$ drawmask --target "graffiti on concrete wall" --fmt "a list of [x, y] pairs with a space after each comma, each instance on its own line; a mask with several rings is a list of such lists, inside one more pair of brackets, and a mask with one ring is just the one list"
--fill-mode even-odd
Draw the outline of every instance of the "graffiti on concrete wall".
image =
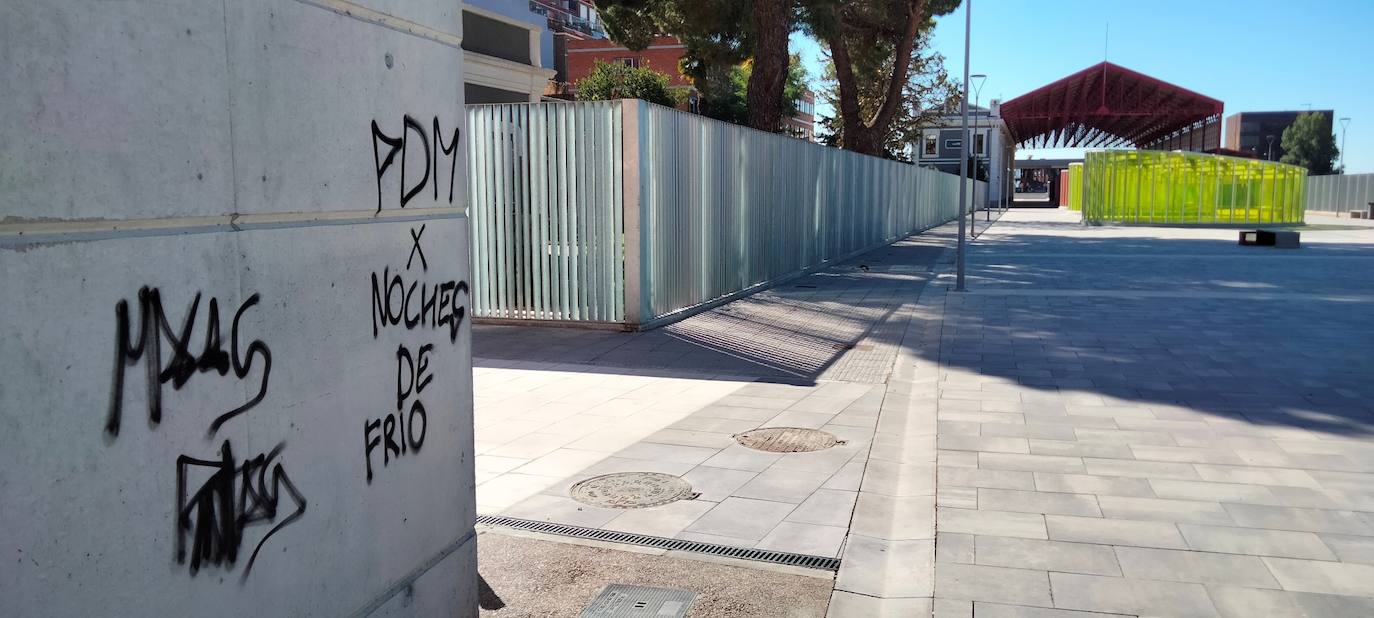
[[[467, 281], [430, 276], [423, 241], [426, 224], [409, 230], [410, 243], [404, 268], [386, 265], [381, 273], [371, 272], [371, 318], [373, 339], [379, 338], [382, 330], [393, 327], [420, 334], [422, 339], [409, 345], [401, 342], [395, 350], [395, 411], [365, 419], [363, 429], [365, 479], [370, 485], [375, 475], [374, 459], [379, 459], [382, 468], [387, 468], [400, 457], [419, 454], [431, 421], [421, 395], [434, 379], [429, 364], [441, 351], [434, 341], [423, 338], [423, 331], [436, 331], [439, 343], [454, 346], [467, 311], [465, 299], [470, 293]], [[371, 124], [378, 193], [378, 213], [383, 207], [383, 179], [400, 152], [399, 207], [403, 208], [430, 183], [434, 188], [434, 200], [439, 201], [441, 154], [449, 156], [448, 202], [452, 202], [460, 132], [455, 127], [448, 145], [444, 143], [438, 117], [434, 118], [432, 128], [434, 143], [432, 148], [423, 126], [409, 115], [404, 115], [400, 138], [386, 135], [375, 120]], [[407, 180], [407, 148], [413, 135], [423, 147], [424, 171], [413, 185]], [[380, 153], [379, 142], [387, 146], [385, 158]]]
[[[229, 404], [208, 423], [206, 437], [212, 437], [226, 423], [256, 407], [266, 397], [272, 366], [272, 352], [267, 344], [257, 339], [244, 343], [240, 333], [242, 316], [261, 300], [255, 292], [239, 305], [230, 324], [228, 351], [223, 346], [218, 298], [210, 298], [205, 316], [203, 343], [198, 349], [191, 337], [200, 321], [201, 292], [196, 292], [177, 329], [167, 319], [159, 289], [145, 286], [139, 290], [137, 319], [132, 321], [127, 300], [118, 301], [115, 308], [116, 330], [111, 396], [104, 431], [113, 438], [119, 435], [123, 423], [126, 371], [142, 362], [149, 423], [158, 426], [164, 414], [163, 387], [169, 383], [178, 392], [199, 374], [226, 376], [232, 371], [236, 380], [249, 380], [259, 365], [256, 393], [247, 402]], [[307, 502], [277, 458], [285, 444], [280, 442], [271, 452], [237, 461], [229, 440], [223, 440], [218, 459], [200, 459], [184, 454], [177, 458], [175, 518], [176, 559], [195, 575], [204, 564], [232, 566], [238, 559], [246, 528], [254, 524], [275, 523], [257, 542], [241, 574], [246, 579], [263, 544], [273, 534], [303, 516]], [[283, 489], [290, 501], [286, 508], [278, 508]], [[131, 337], [135, 323], [138, 337]]]

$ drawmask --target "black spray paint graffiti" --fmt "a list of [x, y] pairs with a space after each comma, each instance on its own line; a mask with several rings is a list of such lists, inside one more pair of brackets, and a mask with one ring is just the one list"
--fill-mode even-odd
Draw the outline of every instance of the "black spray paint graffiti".
[[[423, 343], [415, 351], [401, 343], [396, 350], [396, 411], [383, 417], [366, 419], [364, 423], [364, 452], [366, 479], [370, 485], [374, 476], [372, 453], [380, 448], [382, 468], [389, 466], [393, 459], [421, 451], [429, 425], [429, 417], [420, 395], [435, 377], [429, 370], [431, 360], [437, 352], [433, 343]], [[377, 339], [383, 327], [404, 325], [406, 332], [421, 329], [446, 330], [451, 345], [455, 343], [467, 310], [459, 295], [469, 295], [468, 282], [451, 280], [434, 283], [411, 279], [408, 284], [399, 268], [394, 275], [387, 265], [380, 278], [374, 271], [371, 275], [371, 299], [372, 335]], [[411, 271], [418, 255], [421, 271], [427, 271], [428, 265], [421, 242], [425, 228], [410, 229], [411, 247], [404, 270]]]
[[[237, 560], [245, 528], [253, 524], [277, 522], [258, 541], [243, 570], [241, 580], [246, 579], [263, 545], [272, 535], [301, 517], [306, 509], [306, 499], [292, 482], [280, 462], [274, 462], [285, 444], [280, 444], [267, 454], [260, 454], [237, 465], [230, 443], [225, 440], [218, 460], [202, 460], [183, 455], [177, 459], [177, 561], [184, 564], [187, 558], [186, 538], [191, 537], [190, 572], [195, 575], [204, 563], [233, 565]], [[188, 478], [196, 468], [213, 470], [206, 481], [193, 493], [188, 495]], [[290, 514], [277, 521], [283, 489], [294, 507]]]
[[[145, 287], [139, 290], [139, 335], [136, 341], [129, 339], [131, 334], [128, 303], [121, 299], [116, 306], [117, 329], [112, 392], [105, 430], [112, 436], [118, 436], [122, 421], [123, 388], [126, 368], [135, 365], [146, 355], [145, 374], [149, 420], [154, 424], [160, 423], [162, 416], [162, 386], [170, 381], [175, 391], [179, 390], [197, 373], [216, 372], [222, 377], [232, 368], [237, 379], [245, 379], [253, 367], [254, 356], [262, 358], [262, 374], [257, 394], [247, 402], [219, 415], [209, 425], [209, 433], [214, 434], [224, 422], [256, 406], [266, 394], [272, 361], [270, 349], [261, 340], [253, 340], [240, 354], [239, 325], [244, 312], [259, 302], [258, 294], [252, 294], [235, 312], [231, 326], [229, 354], [222, 349], [218, 303], [216, 297], [210, 300], [204, 344], [199, 357], [191, 352], [191, 333], [196, 323], [201, 294], [197, 292], [183, 320], [180, 331], [175, 331], [167, 320], [158, 289]], [[164, 367], [162, 361], [162, 340], [164, 336], [171, 348], [171, 357]]]
[[[371, 123], [371, 130], [378, 198], [377, 212], [381, 211], [383, 203], [382, 190], [383, 178], [387, 170], [394, 164], [396, 156], [400, 153], [400, 207], [404, 208], [431, 181], [431, 169], [433, 168], [433, 188], [435, 201], [439, 200], [439, 166], [442, 154], [450, 157], [448, 204], [452, 203], [460, 130], [455, 127], [449, 144], [445, 145], [437, 116], [433, 118], [432, 131], [434, 143], [432, 148], [424, 127], [408, 114], [403, 116], [403, 125], [400, 137], [387, 136], [381, 129], [375, 119]], [[407, 156], [411, 135], [417, 136], [424, 150], [424, 172], [419, 181], [412, 186], [407, 186]], [[379, 142], [386, 145], [385, 158], [381, 153]]]
[[[272, 365], [272, 352], [262, 340], [253, 340], [244, 347], [240, 345], [240, 321], [246, 311], [259, 303], [259, 294], [253, 294], [238, 307], [231, 324], [228, 353], [223, 348], [217, 298], [209, 300], [203, 347], [198, 355], [191, 351], [192, 335], [198, 322], [201, 293], [196, 293], [177, 331], [167, 320], [159, 290], [145, 286], [139, 290], [138, 338], [133, 338], [128, 303], [121, 299], [116, 305], [116, 335], [112, 395], [105, 426], [107, 434], [117, 437], [121, 428], [124, 380], [126, 368], [144, 362], [149, 420], [156, 426], [162, 421], [162, 386], [169, 382], [179, 391], [198, 373], [215, 372], [224, 377], [231, 368], [239, 381], [245, 379], [255, 367], [255, 358], [261, 361], [261, 376], [256, 394], [248, 401], [216, 416], [210, 423], [206, 435], [214, 435], [224, 423], [257, 406], [265, 398]], [[276, 523], [258, 542], [241, 575], [246, 578], [264, 542], [274, 534], [303, 515], [307, 502], [276, 460], [285, 444], [236, 465], [229, 441], [225, 440], [218, 460], [203, 460], [184, 455], [177, 458], [176, 531], [176, 559], [181, 565], [187, 561], [186, 539], [191, 537], [190, 572], [195, 575], [203, 564], [234, 565], [247, 526], [277, 521], [280, 492], [283, 488], [295, 506], [294, 511]], [[193, 470], [213, 469], [192, 495], [187, 493]], [[164, 339], [171, 354], [163, 363]]]

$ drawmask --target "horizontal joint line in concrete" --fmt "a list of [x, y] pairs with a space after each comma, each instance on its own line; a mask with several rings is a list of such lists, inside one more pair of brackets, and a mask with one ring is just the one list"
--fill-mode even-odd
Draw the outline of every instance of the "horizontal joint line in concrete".
[[97, 240], [117, 238], [307, 227], [325, 225], [350, 225], [366, 223], [383, 223], [439, 219], [454, 219], [466, 217], [461, 208], [427, 208], [403, 210], [266, 213], [120, 220], [55, 221], [27, 221], [0, 224], [0, 247]]
[[[368, 8], [347, 0], [297, 0], [298, 2], [331, 11], [340, 15], [361, 21], [378, 25], [395, 31], [429, 40], [457, 49], [461, 49], [462, 36], [440, 31], [429, 27]], [[455, 17], [456, 24], [460, 17]]]
[[370, 615], [397, 594], [401, 592], [452, 553], [470, 542], [474, 542], [476, 538], [476, 531], [473, 527], [465, 535], [437, 552], [427, 560], [395, 583], [371, 601], [352, 614], [353, 618], [359, 618]]

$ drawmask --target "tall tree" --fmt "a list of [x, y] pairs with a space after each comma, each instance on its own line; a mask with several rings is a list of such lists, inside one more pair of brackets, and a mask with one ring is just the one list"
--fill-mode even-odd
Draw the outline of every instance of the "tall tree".
[[[951, 13], [960, 0], [800, 0], [803, 6], [803, 20], [809, 32], [828, 45], [837, 86], [841, 139], [844, 148], [868, 154], [882, 154], [892, 126], [906, 103], [914, 52], [921, 34], [933, 25], [933, 16]], [[876, 96], [865, 97], [865, 92], [876, 90]]]
[[[730, 69], [728, 76], [729, 85], [714, 89], [712, 96], [702, 96], [702, 113], [713, 118], [737, 124], [748, 124], [748, 111], [747, 100], [748, 86], [753, 70], [753, 61], [747, 61]], [[784, 102], [781, 112], [781, 118], [791, 118], [799, 113], [799, 101], [808, 87], [809, 75], [798, 54], [792, 54], [789, 59], [789, 65], [784, 85], [783, 98]]]
[[[879, 155], [893, 160], [912, 161], [908, 151], [911, 144], [920, 142], [923, 127], [931, 126], [933, 121], [957, 108], [959, 97], [958, 82], [950, 78], [945, 68], [944, 56], [929, 49], [930, 31], [925, 29], [917, 38], [912, 50], [911, 65], [902, 93], [903, 100], [885, 135], [880, 137]], [[871, 116], [880, 105], [886, 89], [886, 76], [891, 74], [892, 57], [872, 71], [856, 74], [860, 112]], [[836, 110], [840, 109], [839, 93], [834, 64], [828, 58], [818, 98]], [[841, 117], [831, 116], [821, 120], [820, 140], [827, 145], [845, 147]]]
[[1294, 123], [1285, 129], [1282, 135], [1281, 144], [1285, 152], [1279, 161], [1307, 168], [1310, 175], [1325, 175], [1333, 173], [1333, 163], [1339, 155], [1334, 133], [1332, 133], [1326, 117], [1317, 113], [1303, 113], [1298, 116]]
[[754, 68], [748, 84], [747, 111], [750, 125], [768, 131], [779, 130], [788, 62], [787, 39], [795, 24], [794, 0], [604, 0], [594, 1], [612, 39], [628, 48], [638, 50], [646, 48], [658, 34], [678, 37], [687, 48], [680, 67], [707, 99], [729, 96], [731, 70], [752, 57]]

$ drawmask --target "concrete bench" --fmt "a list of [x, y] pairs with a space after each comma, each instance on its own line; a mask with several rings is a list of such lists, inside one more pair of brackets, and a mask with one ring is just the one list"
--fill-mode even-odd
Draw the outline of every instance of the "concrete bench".
[[1243, 246], [1268, 246], [1278, 248], [1300, 248], [1300, 233], [1295, 231], [1253, 230], [1242, 230], [1239, 237], [1239, 244]]

